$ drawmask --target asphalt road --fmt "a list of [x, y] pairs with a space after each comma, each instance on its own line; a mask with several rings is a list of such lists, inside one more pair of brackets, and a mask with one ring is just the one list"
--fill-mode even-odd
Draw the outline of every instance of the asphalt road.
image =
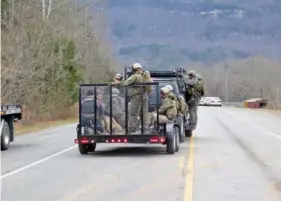
[[34, 134], [30, 134], [18, 137], [8, 150], [0, 153], [2, 157], [1, 174], [2, 187], [1, 200], [151, 200], [277, 200], [281, 200], [281, 118], [270, 113], [236, 108], [215, 108], [199, 107], [199, 123], [193, 138], [182, 144], [179, 152], [174, 155], [166, 155], [164, 146], [116, 145], [97, 145], [97, 152], [86, 156], [81, 156], [73, 142], [75, 135], [75, 125], [71, 125], [49, 129]]

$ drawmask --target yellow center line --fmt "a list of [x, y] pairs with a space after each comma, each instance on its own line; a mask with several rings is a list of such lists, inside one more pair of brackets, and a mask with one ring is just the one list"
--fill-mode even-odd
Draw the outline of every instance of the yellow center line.
[[189, 148], [189, 150], [187, 166], [185, 181], [184, 197], [184, 201], [192, 201], [193, 197], [193, 188], [194, 170], [194, 137], [193, 139], [194, 133], [190, 139]]

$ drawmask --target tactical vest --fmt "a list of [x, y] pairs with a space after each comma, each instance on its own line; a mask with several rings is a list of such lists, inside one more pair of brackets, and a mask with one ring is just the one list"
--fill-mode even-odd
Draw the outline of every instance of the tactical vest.
[[196, 105], [201, 96], [201, 86], [199, 82], [197, 80], [197, 83], [192, 87], [187, 88], [186, 93], [186, 99], [188, 104], [191, 105]]
[[[134, 84], [131, 84], [133, 85], [129, 87], [128, 90], [128, 96], [131, 96], [129, 97], [136, 95], [141, 94], [142, 89], [144, 91], [146, 90], [141, 86], [134, 86]], [[137, 79], [135, 83], [141, 83], [143, 82], [143, 78], [142, 75], [138, 74], [135, 75], [137, 75]]]
[[178, 95], [176, 101], [177, 110], [178, 112], [184, 114], [187, 110], [187, 105], [184, 100], [182, 100]]

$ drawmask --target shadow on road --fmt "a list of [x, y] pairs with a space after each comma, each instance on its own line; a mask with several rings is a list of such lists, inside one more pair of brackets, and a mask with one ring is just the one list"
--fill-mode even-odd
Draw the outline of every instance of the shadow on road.
[[116, 156], [117, 157], [130, 156], [139, 157], [148, 156], [163, 155], [167, 155], [166, 148], [165, 146], [161, 147], [157, 146], [159, 147], [119, 147], [111, 149], [100, 151], [99, 151], [97, 146], [97, 151], [93, 153], [89, 153], [90, 156], [95, 156], [108, 157], [112, 157]]

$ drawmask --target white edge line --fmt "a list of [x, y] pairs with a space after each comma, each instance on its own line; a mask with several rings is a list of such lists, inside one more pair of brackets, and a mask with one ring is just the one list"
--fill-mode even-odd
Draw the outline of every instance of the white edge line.
[[242, 118], [242, 120], [251, 124], [257, 127], [273, 136], [281, 140], [281, 136], [272, 132], [267, 129], [263, 127], [258, 125], [259, 124], [253, 123], [253, 122], [241, 117], [239, 117], [239, 116], [232, 112], [230, 112], [225, 110], [225, 112], [226, 112], [233, 115], [234, 116], [238, 117], [240, 121]]
[[0, 178], [1, 180], [3, 179], [18, 173], [34, 166], [46, 161], [50, 159], [66, 152], [77, 147], [77, 145], [70, 147], [56, 153], [49, 156], [43, 158], [39, 160], [27, 165], [15, 170], [3, 175], [2, 174]]

